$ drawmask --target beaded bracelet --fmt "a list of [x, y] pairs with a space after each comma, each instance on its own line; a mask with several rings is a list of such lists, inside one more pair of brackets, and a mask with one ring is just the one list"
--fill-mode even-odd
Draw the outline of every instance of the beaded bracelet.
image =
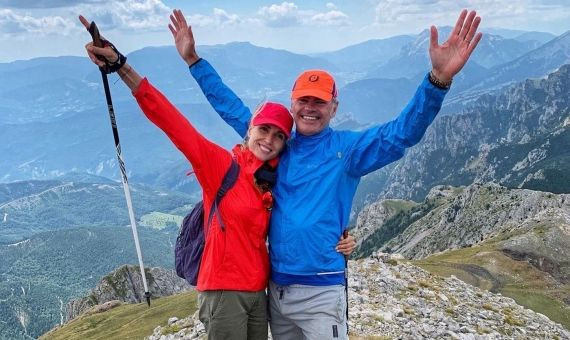
[[444, 82], [438, 79], [433, 73], [433, 71], [430, 71], [428, 77], [430, 82], [435, 86], [441, 89], [445, 89], [445, 90], [449, 89], [452, 83], [452, 79], [451, 78], [448, 82]]

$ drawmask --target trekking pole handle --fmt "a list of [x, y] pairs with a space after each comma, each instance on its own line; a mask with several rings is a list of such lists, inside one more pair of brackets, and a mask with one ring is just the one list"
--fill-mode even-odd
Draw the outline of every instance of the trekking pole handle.
[[93, 20], [90, 24], [90, 25], [88, 30], [92, 37], [93, 41], [93, 45], [97, 47], [104, 47], [100, 35], [98, 28], [94, 21]]

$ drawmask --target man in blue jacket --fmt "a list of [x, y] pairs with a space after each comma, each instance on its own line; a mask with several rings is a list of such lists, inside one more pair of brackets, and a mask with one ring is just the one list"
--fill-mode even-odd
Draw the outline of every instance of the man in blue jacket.
[[[474, 13], [463, 10], [448, 40], [442, 45], [438, 44], [437, 29], [432, 25], [429, 49], [432, 69], [424, 78], [411, 101], [395, 120], [361, 131], [336, 131], [329, 127], [330, 120], [335, 116], [338, 104], [336, 86], [333, 77], [325, 71], [311, 70], [303, 72], [296, 80], [291, 95], [291, 111], [295, 121], [296, 129], [280, 159], [277, 183], [274, 188], [275, 204], [272, 213], [269, 237], [269, 245], [271, 261], [270, 302], [271, 329], [274, 339], [347, 339], [347, 321], [345, 317], [346, 299], [344, 291], [345, 277], [345, 258], [334, 248], [348, 223], [353, 197], [361, 177], [401, 158], [407, 148], [419, 142], [440, 109], [453, 77], [462, 69], [481, 38], [477, 30], [481, 19]], [[180, 55], [189, 65], [191, 73], [217, 113], [243, 137], [246, 133], [252, 113], [226, 85], [208, 62], [198, 57], [192, 32], [180, 10], [175, 10], [172, 15], [170, 28]]]

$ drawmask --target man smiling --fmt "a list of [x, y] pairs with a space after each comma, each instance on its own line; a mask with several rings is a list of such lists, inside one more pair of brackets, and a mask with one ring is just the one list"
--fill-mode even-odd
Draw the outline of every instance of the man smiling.
[[[311, 70], [303, 72], [296, 80], [291, 95], [291, 107], [296, 127], [280, 160], [277, 182], [274, 188], [275, 205], [272, 212], [269, 236], [271, 267], [271, 279], [269, 284], [270, 320], [271, 331], [274, 339], [348, 339], [347, 332], [344, 257], [334, 247], [348, 225], [353, 197], [361, 177], [401, 158], [407, 148], [417, 144], [439, 111], [452, 79], [466, 63], [482, 36], [477, 30], [481, 19], [475, 13], [464, 10], [460, 15], [453, 31], [446, 42], [439, 46], [437, 29], [432, 25], [429, 50], [432, 68], [418, 88], [413, 98], [395, 120], [363, 131], [335, 131], [328, 125], [338, 109], [337, 88], [333, 77], [325, 71]], [[192, 32], [181, 12], [176, 9], [171, 16], [172, 23], [170, 27], [179, 53], [189, 66], [191, 73], [218, 114], [241, 135], [245, 136], [251, 116], [250, 111], [226, 85], [208, 62], [198, 57]]]
[[300, 75], [295, 83], [291, 94], [292, 104], [292, 111], [295, 115], [296, 125], [297, 132], [306, 135], [313, 135], [323, 130], [328, 126], [331, 119], [335, 116], [338, 103], [335, 82], [332, 76], [326, 72], [318, 70], [309, 70]]

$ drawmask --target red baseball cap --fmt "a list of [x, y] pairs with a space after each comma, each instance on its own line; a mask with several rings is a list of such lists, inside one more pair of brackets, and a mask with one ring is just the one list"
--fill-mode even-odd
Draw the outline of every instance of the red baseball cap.
[[319, 98], [326, 101], [330, 101], [332, 99], [337, 97], [337, 91], [334, 79], [328, 72], [321, 70], [307, 70], [300, 74], [294, 84], [291, 95], [291, 99], [297, 99], [306, 96], [311, 96]]
[[283, 105], [278, 103], [270, 102], [266, 102], [257, 110], [254, 116], [252, 121], [252, 125], [255, 126], [263, 124], [270, 124], [278, 127], [289, 139], [293, 124], [293, 118], [290, 113], [288, 109]]

